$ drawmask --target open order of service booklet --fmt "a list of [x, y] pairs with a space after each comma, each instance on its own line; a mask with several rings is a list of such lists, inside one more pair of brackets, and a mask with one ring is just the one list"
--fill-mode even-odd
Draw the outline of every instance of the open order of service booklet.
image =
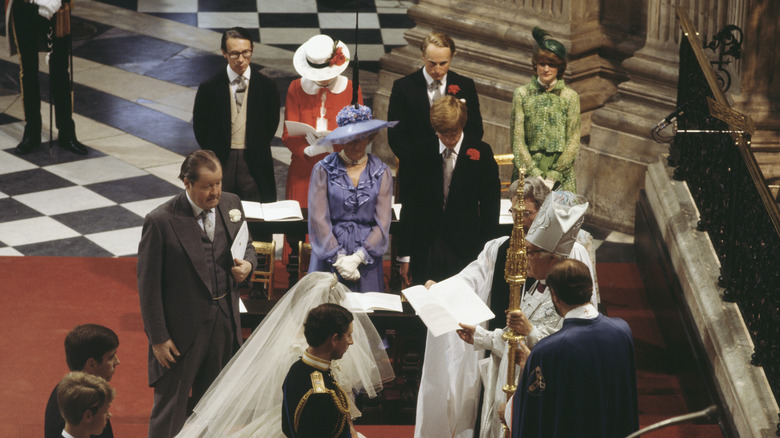
[[430, 331], [432, 335], [436, 337], [448, 332], [460, 329], [459, 323], [474, 325], [496, 317], [490, 309], [464, 280], [456, 277], [451, 278], [435, 284], [428, 289], [421, 285], [411, 287], [401, 291]]
[[375, 310], [391, 311], [396, 312], [403, 312], [401, 295], [377, 292], [367, 292], [363, 293], [357, 292], [347, 292], [344, 305], [347, 309], [353, 312], [371, 313]]
[[241, 201], [246, 217], [253, 219], [259, 219], [265, 221], [302, 221], [303, 217], [299, 202], [294, 200], [284, 200], [271, 203], [262, 203], [250, 201]]

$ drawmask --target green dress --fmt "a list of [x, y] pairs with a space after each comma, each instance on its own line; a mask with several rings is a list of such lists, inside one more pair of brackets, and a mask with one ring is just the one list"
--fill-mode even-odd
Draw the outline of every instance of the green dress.
[[537, 76], [533, 76], [531, 82], [516, 89], [513, 96], [512, 109], [510, 124], [511, 140], [514, 157], [514, 165], [513, 180], [517, 177], [519, 168], [525, 168], [527, 177], [539, 176], [546, 179], [552, 179], [561, 183], [560, 189], [576, 193], [576, 185], [574, 163], [578, 154], [580, 142], [580, 103], [578, 94], [572, 88], [566, 87], [562, 79], [558, 80], [552, 90], [546, 92], [538, 82]]

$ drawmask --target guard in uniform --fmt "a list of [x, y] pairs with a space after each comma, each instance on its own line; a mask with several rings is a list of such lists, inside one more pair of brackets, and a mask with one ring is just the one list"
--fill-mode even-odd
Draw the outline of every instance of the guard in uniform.
[[304, 324], [304, 333], [309, 345], [302, 358], [292, 365], [283, 383], [282, 431], [289, 438], [339, 438], [352, 437], [354, 432], [350, 415], [350, 399], [345, 391], [338, 385], [330, 370], [332, 360], [340, 359], [352, 343], [353, 315], [343, 307], [336, 304], [326, 303], [311, 310]]
[[42, 124], [40, 106], [41, 98], [38, 74], [39, 66], [38, 52], [42, 49], [49, 52], [49, 75], [51, 95], [55, 110], [56, 126], [58, 130], [58, 144], [65, 149], [81, 155], [87, 155], [87, 148], [76, 139], [75, 127], [72, 117], [72, 99], [69, 72], [71, 42], [70, 27], [70, 12], [73, 0], [6, 0], [6, 25], [11, 54], [20, 53], [20, 83], [26, 124], [22, 140], [15, 149], [17, 154], [27, 154], [41, 144], [41, 134]]

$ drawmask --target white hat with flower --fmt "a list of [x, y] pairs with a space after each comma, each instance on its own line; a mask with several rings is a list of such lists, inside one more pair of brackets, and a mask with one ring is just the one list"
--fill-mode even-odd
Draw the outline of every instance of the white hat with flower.
[[334, 78], [339, 75], [349, 66], [350, 54], [349, 50], [345, 44], [326, 35], [316, 35], [300, 46], [296, 51], [293, 58], [293, 65], [297, 72], [303, 77], [312, 81], [321, 81]]

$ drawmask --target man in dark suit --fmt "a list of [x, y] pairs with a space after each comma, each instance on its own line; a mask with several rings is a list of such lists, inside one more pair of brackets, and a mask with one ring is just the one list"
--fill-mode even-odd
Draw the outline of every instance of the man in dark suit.
[[418, 148], [406, 168], [408, 181], [414, 189], [404, 200], [401, 212], [401, 233], [398, 248], [401, 274], [406, 284], [421, 284], [428, 280], [440, 281], [457, 273], [478, 255], [484, 243], [497, 234], [500, 200], [500, 187], [498, 168], [489, 145], [465, 132], [467, 105], [452, 96], [445, 96], [435, 102], [431, 108], [430, 120], [438, 138], [433, 144]]
[[145, 218], [138, 253], [138, 284], [142, 317], [149, 344], [148, 367], [149, 383], [154, 389], [154, 403], [149, 424], [149, 437], [173, 437], [181, 428], [189, 411], [199, 400], [241, 343], [238, 286], [256, 267], [256, 255], [249, 239], [241, 259], [231, 256], [231, 247], [244, 220], [244, 215], [239, 198], [235, 194], [221, 192], [222, 170], [214, 152], [197, 149], [184, 160], [179, 177], [184, 183], [186, 190], [149, 213]]
[[223, 187], [226, 191], [237, 194], [241, 199], [260, 202], [276, 202], [276, 189], [270, 143], [278, 127], [280, 114], [280, 98], [275, 84], [268, 78], [250, 67], [250, 61], [253, 51], [253, 43], [247, 29], [236, 27], [223, 32], [221, 48], [228, 65], [226, 69], [200, 84], [196, 97], [193, 112], [193, 126], [196, 138], [201, 148], [214, 151], [221, 162], [224, 174]]
[[465, 100], [468, 111], [464, 132], [476, 141], [482, 140], [483, 129], [478, 97], [473, 80], [449, 70], [451, 60], [456, 51], [455, 43], [447, 34], [432, 32], [422, 41], [421, 48], [424, 68], [394, 82], [388, 108], [388, 120], [399, 120], [398, 126], [388, 130], [388, 143], [400, 161], [398, 177], [399, 183], [399, 200], [403, 201], [404, 194], [409, 186], [407, 178], [401, 177], [402, 172], [406, 176], [406, 163], [417, 158], [418, 149], [427, 145], [436, 146], [436, 135], [430, 123], [430, 110], [432, 102], [445, 95], [451, 95]]

